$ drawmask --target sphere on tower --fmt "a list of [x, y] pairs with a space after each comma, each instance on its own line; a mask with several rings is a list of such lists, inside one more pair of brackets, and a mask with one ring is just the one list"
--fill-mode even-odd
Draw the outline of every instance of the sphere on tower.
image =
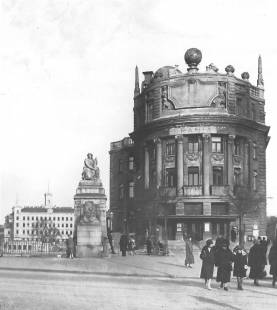
[[190, 66], [196, 66], [200, 63], [202, 59], [202, 55], [201, 51], [196, 48], [191, 48], [187, 50], [184, 57], [186, 63]]

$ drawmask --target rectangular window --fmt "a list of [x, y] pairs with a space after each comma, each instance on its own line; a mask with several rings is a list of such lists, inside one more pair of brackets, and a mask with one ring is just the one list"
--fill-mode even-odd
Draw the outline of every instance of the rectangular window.
[[25, 227], [25, 223], [23, 223], [23, 227]]
[[175, 140], [168, 140], [166, 144], [166, 155], [175, 155]]
[[175, 168], [167, 168], [166, 171], [166, 186], [169, 187], [175, 187], [176, 185]]
[[60, 217], [58, 217], [58, 222], [60, 219]]
[[64, 217], [62, 217], [62, 221], [64, 221]]
[[198, 136], [189, 136], [188, 139], [188, 153], [198, 153], [199, 151], [199, 149]]
[[119, 159], [119, 173], [122, 173], [123, 171], [123, 159]]
[[123, 184], [120, 184], [119, 187], [119, 199], [123, 199]]
[[23, 234], [25, 234], [25, 230], [23, 230]]
[[66, 221], [68, 221], [68, 217], [66, 217]]
[[223, 152], [222, 147], [222, 138], [220, 137], [212, 137], [212, 152], [215, 153], [221, 153]]
[[34, 220], [34, 217], [32, 217], [32, 220]]
[[72, 221], [73, 219], [71, 216], [70, 220]]
[[36, 220], [38, 220], [38, 217], [36, 217]]
[[53, 218], [54, 222], [56, 219], [54, 216]]
[[66, 224], [66, 227], [68, 227], [68, 224]]
[[184, 203], [184, 214], [187, 215], [203, 215], [203, 204], [201, 203]]
[[19, 220], [19, 216], [17, 216], [16, 219]]
[[49, 217], [49, 222], [51, 219], [51, 217]]
[[253, 175], [253, 190], [256, 191], [257, 191], [258, 187], [257, 183], [258, 181], [258, 175], [257, 171], [254, 170]]
[[16, 234], [19, 234], [19, 230], [16, 230]]
[[134, 157], [129, 157], [129, 170], [133, 170], [134, 168]]
[[154, 118], [154, 113], [153, 104], [151, 103], [152, 104], [148, 104], [147, 107], [147, 121], [152, 121]]
[[27, 230], [27, 234], [29, 234], [29, 230]]
[[45, 217], [44, 219], [46, 222], [47, 218], [47, 217]]
[[29, 216], [28, 215], [27, 220], [29, 220]]
[[188, 167], [188, 181], [189, 181], [188, 185], [192, 186], [195, 185], [199, 185], [199, 167]]
[[25, 216], [23, 216], [23, 220], [25, 220]]
[[236, 98], [236, 109], [235, 114], [239, 116], [241, 116], [242, 112], [241, 114], [242, 110], [242, 99], [238, 98]]
[[19, 223], [16, 223], [16, 227], [19, 227]]
[[226, 204], [218, 203], [212, 203], [211, 206], [211, 215], [227, 215], [227, 206]]
[[134, 182], [129, 182], [129, 198], [133, 198], [134, 196]]
[[72, 223], [71, 225], [70, 223], [70, 227], [73, 227]]
[[223, 168], [221, 167], [213, 167], [213, 185], [219, 185], [217, 186], [223, 185]]

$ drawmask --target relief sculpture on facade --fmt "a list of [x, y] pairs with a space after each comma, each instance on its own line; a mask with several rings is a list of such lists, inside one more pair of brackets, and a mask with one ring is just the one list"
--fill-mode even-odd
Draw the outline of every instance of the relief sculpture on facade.
[[162, 101], [162, 109], [165, 110], [170, 110], [174, 109], [174, 107], [172, 103], [168, 101], [168, 86], [163, 86], [161, 90], [162, 92], [162, 97], [161, 95]]
[[81, 209], [80, 222], [80, 224], [90, 224], [98, 220], [96, 216], [96, 205], [92, 204], [94, 203], [90, 201], [86, 201], [83, 205]]
[[185, 164], [188, 166], [199, 166], [199, 163], [200, 157], [199, 153], [195, 153], [193, 154], [186, 154], [185, 160]]
[[211, 163], [214, 164], [222, 164], [223, 166], [224, 162], [224, 155], [222, 154], [211, 154]]
[[242, 156], [238, 155], [234, 155], [233, 158], [233, 162], [234, 166], [237, 166], [241, 167], [242, 163]]
[[218, 82], [218, 96], [212, 101], [211, 106], [217, 108], [226, 108], [226, 83], [220, 82]]

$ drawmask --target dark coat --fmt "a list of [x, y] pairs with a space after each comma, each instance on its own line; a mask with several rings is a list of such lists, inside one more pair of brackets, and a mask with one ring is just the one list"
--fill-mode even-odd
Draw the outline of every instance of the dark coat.
[[211, 279], [213, 276], [214, 266], [215, 256], [215, 252], [214, 248], [210, 248], [210, 250], [208, 250], [208, 246], [207, 245], [203, 247], [201, 252], [200, 257], [202, 261], [202, 266], [201, 271], [200, 278], [205, 279]]
[[193, 248], [192, 244], [190, 240], [187, 240], [186, 243], [186, 263], [189, 264], [194, 264], [194, 261]]
[[267, 261], [266, 256], [267, 252], [268, 242], [267, 240], [262, 240], [261, 239], [260, 244], [262, 251], [263, 255], [264, 265], [267, 265]]
[[248, 262], [248, 266], [250, 267], [250, 271], [249, 278], [254, 279], [261, 279], [263, 278], [264, 260], [262, 249], [260, 245], [258, 244], [254, 244], [250, 249], [249, 253]]
[[246, 264], [247, 266], [247, 256], [245, 252], [238, 253], [237, 251], [236, 251], [233, 256], [234, 260], [234, 267], [233, 276], [241, 278], [246, 277], [246, 270], [244, 267]]
[[230, 243], [228, 239], [223, 237], [218, 237], [216, 240], [215, 246], [215, 250], [217, 251], [221, 249], [222, 248], [222, 244], [226, 244], [229, 245]]
[[233, 254], [231, 250], [227, 248], [226, 250], [220, 249], [222, 250], [217, 251], [216, 256], [216, 265], [218, 266], [217, 275], [216, 281], [225, 283], [230, 282], [230, 278], [232, 266], [231, 264], [233, 261]]
[[270, 272], [270, 274], [276, 277], [277, 275], [277, 245], [273, 245], [270, 249], [269, 256]]
[[120, 251], [124, 251], [125, 252], [127, 251], [128, 241], [126, 235], [122, 235], [120, 239], [120, 243], [119, 241], [120, 247]]
[[72, 237], [70, 236], [68, 239], [68, 248], [72, 250], [73, 248], [74, 250], [74, 242]]
[[152, 247], [152, 243], [150, 239], [147, 239], [147, 244], [146, 242], [147, 248], [147, 252], [150, 253], [151, 253]]
[[128, 244], [128, 251], [132, 251], [133, 249], [133, 244], [132, 240], [129, 239]]

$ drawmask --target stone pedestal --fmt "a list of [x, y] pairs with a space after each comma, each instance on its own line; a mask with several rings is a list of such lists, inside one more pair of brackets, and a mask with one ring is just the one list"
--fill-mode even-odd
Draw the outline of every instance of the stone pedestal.
[[[104, 251], [105, 239], [107, 235], [106, 224], [106, 202], [107, 198], [102, 183], [100, 179], [93, 179], [95, 180], [80, 181], [74, 199], [75, 203], [74, 206], [75, 228], [74, 237], [77, 243], [76, 252], [76, 257], [103, 257], [108, 255]], [[88, 215], [84, 207], [86, 203], [93, 207], [93, 213]]]

